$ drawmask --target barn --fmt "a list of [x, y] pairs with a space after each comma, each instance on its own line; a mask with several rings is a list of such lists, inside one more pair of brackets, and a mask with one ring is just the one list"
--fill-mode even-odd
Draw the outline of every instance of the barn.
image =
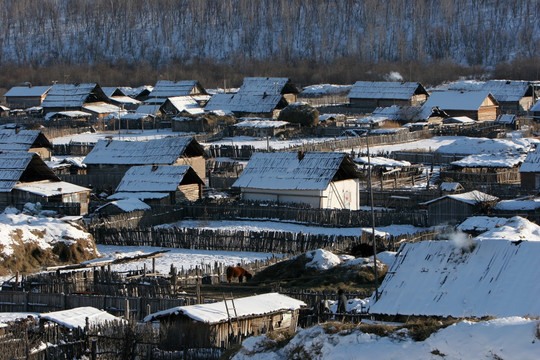
[[203, 181], [189, 165], [155, 165], [151, 166], [136, 166], [132, 167], [127, 171], [116, 189], [114, 194], [109, 197], [110, 200], [114, 200], [134, 198], [142, 200], [149, 204], [153, 204], [170, 205], [188, 201], [196, 201], [202, 198], [202, 191]]
[[443, 111], [452, 117], [457, 117], [466, 116], [477, 121], [494, 121], [497, 117], [499, 110], [498, 102], [488, 91], [451, 91], [447, 91], [433, 92], [423, 106], [424, 108], [431, 109], [436, 107]]
[[351, 107], [362, 112], [367, 113], [373, 112], [377, 107], [389, 107], [393, 105], [404, 106], [420, 106], [425, 102], [429, 95], [423, 85], [417, 82], [385, 82], [357, 81], [352, 87], [348, 96]]
[[347, 154], [334, 152], [299, 152], [257, 153], [253, 155], [240, 176], [233, 186], [240, 189], [243, 200], [285, 203], [307, 204], [313, 208], [333, 208], [355, 210], [359, 209], [360, 173], [353, 161]]
[[456, 224], [473, 215], [480, 212], [483, 207], [489, 207], [494, 205], [498, 201], [497, 197], [475, 190], [469, 192], [458, 194], [450, 194], [419, 204], [422, 209], [427, 209], [428, 217], [428, 224], [431, 226], [445, 224]]
[[213, 303], [177, 307], [151, 314], [144, 319], [144, 322], [159, 321], [160, 325], [161, 342], [160, 347], [166, 350], [179, 350], [191, 348], [227, 348], [242, 341], [245, 337], [256, 336], [271, 331], [295, 331], [298, 323], [298, 316], [300, 308], [307, 305], [303, 302], [278, 293], [264, 294]]

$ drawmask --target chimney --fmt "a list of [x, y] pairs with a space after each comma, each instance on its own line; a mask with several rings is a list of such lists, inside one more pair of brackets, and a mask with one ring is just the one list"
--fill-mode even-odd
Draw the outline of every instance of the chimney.
[[305, 154], [304, 151], [298, 151], [298, 160], [300, 161], [304, 158]]

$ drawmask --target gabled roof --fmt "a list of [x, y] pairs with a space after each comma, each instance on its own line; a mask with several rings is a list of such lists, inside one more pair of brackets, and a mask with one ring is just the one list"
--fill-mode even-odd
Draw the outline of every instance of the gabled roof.
[[110, 98], [113, 96], [128, 96], [123, 92], [122, 88], [116, 87], [101, 87], [102, 90], [107, 97]]
[[69, 111], [49, 112], [49, 113], [45, 115], [45, 120], [49, 120], [52, 118], [70, 118], [74, 119], [83, 118], [88, 118], [93, 116], [89, 113], [84, 111], [74, 110], [67, 110]]
[[298, 89], [291, 83], [289, 78], [269, 77], [245, 77], [243, 83], [237, 92], [238, 94], [267, 95], [274, 95], [290, 93], [297, 94], [299, 93]]
[[42, 108], [60, 108], [64, 107], [68, 108], [81, 107], [87, 102], [104, 101], [106, 102], [108, 99], [97, 83], [85, 83], [83, 84], [57, 84], [53, 85], [42, 103]]
[[198, 103], [190, 96], [178, 96], [174, 97], [169, 97], [166, 102], [170, 103], [179, 113], [186, 112], [193, 115], [200, 114], [204, 113], [204, 111]]
[[0, 153], [0, 192], [10, 192], [18, 182], [28, 182], [42, 180], [52, 180], [59, 181], [59, 179], [54, 173], [43, 161], [37, 154], [24, 152], [14, 152], [10, 153]]
[[38, 181], [17, 184], [12, 188], [14, 189], [48, 197], [69, 194], [77, 193], [85, 191], [90, 191], [90, 189], [70, 183], [61, 181], [42, 180]]
[[331, 152], [307, 152], [302, 156], [298, 153], [293, 152], [263, 153], [254, 153], [233, 187], [263, 189], [296, 190], [325, 190], [331, 182], [345, 179], [358, 178], [360, 174], [354, 163], [349, 156], [343, 153]]
[[271, 112], [275, 109], [283, 108], [287, 106], [287, 102], [281, 94], [274, 95], [254, 94], [242, 94], [239, 93], [235, 94], [214, 94], [205, 107], [205, 111], [212, 111], [221, 110], [227, 112], [254, 113], [267, 113]]
[[[258, 295], [234, 299], [236, 314], [235, 318], [243, 318], [255, 316], [260, 316], [286, 310], [297, 310], [306, 305], [304, 302], [278, 293], [267, 293]], [[177, 307], [151, 314], [145, 317], [144, 321], [147, 322], [174, 315], [184, 315], [189, 317], [196, 321], [212, 324], [224, 322], [229, 320], [225, 301], [212, 303]], [[231, 304], [230, 299], [227, 304], [230, 308]]]
[[91, 164], [144, 165], [172, 165], [179, 157], [206, 156], [204, 150], [198, 142], [193, 137], [168, 137], [170, 138], [155, 139], [144, 142], [138, 141], [104, 140], [99, 140], [92, 150], [82, 162], [87, 165]]
[[540, 147], [537, 147], [534, 152], [529, 152], [526, 158], [520, 168], [519, 172], [540, 172]]
[[473, 206], [484, 202], [488, 202], [497, 201], [498, 199], [497, 197], [475, 190], [469, 192], [458, 194], [450, 194], [419, 204], [420, 205], [428, 205], [439, 201], [443, 199], [449, 198], [455, 200], [459, 202], [465, 203]]
[[540, 101], [537, 101], [530, 109], [531, 112], [540, 112]]
[[433, 109], [431, 108], [437, 107], [443, 110], [465, 110], [476, 111], [481, 107], [486, 98], [491, 97], [493, 102], [497, 103], [494, 97], [489, 92], [483, 91], [453, 91], [449, 90], [447, 91], [433, 92], [423, 105], [424, 108]]
[[149, 95], [149, 98], [161, 98], [163, 99], [171, 97], [182, 96], [188, 96], [196, 94], [207, 94], [204, 89], [197, 80], [172, 81], [164, 80], [159, 80], [156, 84], [152, 91]]
[[7, 91], [3, 96], [6, 97], [40, 97], [46, 94], [52, 86], [16, 86]]
[[142, 103], [139, 107], [138, 106], [136, 112], [138, 113], [152, 115], [154, 116], [160, 113], [161, 108], [162, 104], [146, 104]]
[[416, 94], [422, 94], [429, 95], [423, 85], [417, 82], [382, 82], [358, 81], [352, 86], [348, 96], [349, 98], [364, 99], [390, 99], [409, 100]]
[[21, 151], [26, 152], [35, 147], [43, 147], [52, 149], [52, 145], [42, 132], [38, 130], [21, 130], [17, 131], [16, 129], [0, 129], [0, 152]]
[[464, 251], [453, 241], [427, 241], [403, 244], [380, 287], [380, 299], [369, 308], [371, 314], [444, 316], [462, 317], [509, 316], [528, 316], [535, 317], [540, 315], [538, 300], [540, 296], [540, 286], [537, 286], [537, 280], [540, 276], [540, 268], [537, 261], [540, 256], [540, 241], [523, 241], [517, 244], [507, 240], [474, 241], [474, 248], [470, 251]]
[[115, 105], [103, 102], [92, 102], [94, 103], [90, 103], [84, 104], [83, 109], [94, 113], [101, 114], [117, 113], [123, 110], [119, 107]]
[[532, 85], [527, 81], [505, 80], [489, 80], [484, 84], [483, 89], [490, 92], [494, 96], [497, 101], [506, 102], [515, 102], [520, 101], [524, 96], [533, 96]]
[[114, 192], [172, 192], [177, 190], [179, 185], [186, 184], [204, 184], [203, 181], [189, 165], [161, 165], [157, 166], [135, 166], [130, 168], [125, 174]]
[[142, 95], [146, 95], [150, 94], [153, 89], [153, 86], [149, 85], [144, 85], [136, 88], [128, 87], [119, 87], [119, 88], [123, 93], [132, 98], [136, 98]]

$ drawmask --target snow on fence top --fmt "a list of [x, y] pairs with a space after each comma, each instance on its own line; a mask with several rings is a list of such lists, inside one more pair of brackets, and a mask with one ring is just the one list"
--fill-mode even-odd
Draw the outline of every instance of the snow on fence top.
[[520, 242], [483, 240], [474, 242], [470, 252], [464, 250], [451, 241], [430, 241], [405, 244], [399, 251], [380, 288], [380, 299], [371, 306], [370, 312], [376, 314], [389, 314], [463, 317], [506, 316], [529, 316], [534, 317], [540, 315], [540, 287], [535, 285], [540, 275], [540, 268], [537, 260], [540, 255], [540, 241], [524, 241]]
[[79, 307], [72, 309], [42, 314], [40, 316], [41, 319], [48, 320], [64, 326], [70, 329], [78, 328], [84, 329], [86, 325], [86, 320], [88, 317], [88, 322], [90, 326], [93, 325], [103, 324], [107, 322], [118, 321], [126, 321], [104, 311], [91, 307]]
[[[237, 318], [242, 318], [252, 316], [259, 316], [283, 310], [297, 310], [306, 305], [304, 302], [278, 293], [270, 293], [235, 299], [234, 302], [236, 310]], [[228, 321], [229, 317], [225, 305], [225, 301], [215, 303], [176, 307], [148, 315], [144, 320], [146, 322], [151, 321], [172, 315], [176, 315], [183, 314], [197, 321], [212, 324]], [[230, 308], [232, 305], [230, 299], [227, 304]]]

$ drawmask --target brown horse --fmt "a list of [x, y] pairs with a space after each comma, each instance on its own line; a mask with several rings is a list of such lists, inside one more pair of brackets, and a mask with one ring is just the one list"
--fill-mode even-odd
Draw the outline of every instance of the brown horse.
[[227, 282], [231, 284], [233, 277], [238, 278], [240, 283], [242, 283], [243, 281], [244, 276], [248, 282], [252, 278], [252, 274], [244, 268], [240, 266], [230, 266], [226, 268]]

